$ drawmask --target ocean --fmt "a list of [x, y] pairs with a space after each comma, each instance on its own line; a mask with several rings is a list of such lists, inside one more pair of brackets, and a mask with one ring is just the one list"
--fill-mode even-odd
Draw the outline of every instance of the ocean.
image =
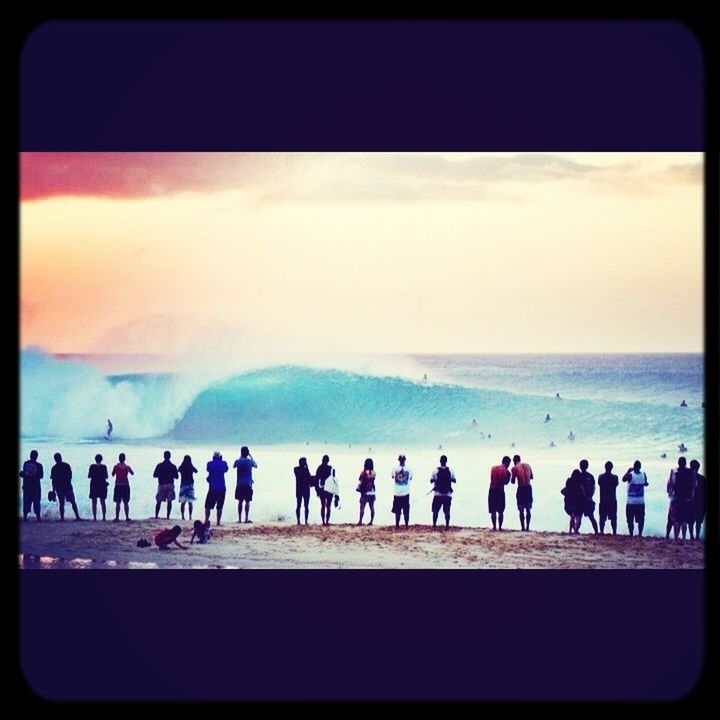
[[[253, 510], [257, 520], [294, 520], [294, 483], [292, 469], [302, 455], [313, 469], [327, 451], [346, 488], [337, 522], [357, 520], [354, 486], [365, 457], [373, 457], [378, 474], [378, 522], [391, 523], [392, 482], [389, 475], [399, 452], [404, 452], [414, 472], [411, 521], [429, 523], [429, 476], [444, 452], [459, 479], [453, 503], [453, 524], [489, 526], [486, 503], [489, 468], [505, 454], [518, 454], [534, 468], [533, 530], [567, 530], [560, 489], [581, 458], [589, 459], [591, 472], [597, 477], [609, 459], [620, 476], [638, 458], [648, 474], [646, 534], [664, 534], [666, 507], [665, 482], [684, 442], [687, 457], [704, 463], [703, 358], [702, 354], [570, 355], [386, 355], [338, 358], [252, 367], [203, 367], [159, 356], [53, 356], [32, 348], [21, 352], [19, 465], [33, 447], [39, 450], [47, 476], [56, 450], [75, 468], [75, 489], [87, 516], [86, 469], [98, 451], [110, 467], [121, 450], [135, 470], [132, 506], [139, 517], [149, 517], [154, 505], [152, 470], [169, 448], [178, 464], [186, 452], [194, 458], [199, 503], [205, 492], [204, 465], [218, 448], [231, 463], [242, 445], [249, 445], [259, 465]], [[505, 527], [519, 526], [511, 485]], [[625, 531], [623, 485], [618, 489], [620, 530]], [[110, 442], [103, 437], [108, 417], [115, 427]]]

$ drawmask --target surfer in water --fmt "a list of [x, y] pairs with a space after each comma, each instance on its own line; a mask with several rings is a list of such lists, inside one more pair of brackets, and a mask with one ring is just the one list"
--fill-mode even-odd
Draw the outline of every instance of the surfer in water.
[[562, 399], [559, 393], [560, 392], [556, 393], [556, 396], [555, 396], [557, 400], [558, 400]]
[[106, 434], [106, 439], [110, 440], [113, 430], [113, 426], [111, 421], [108, 417], [107, 421]]
[[680, 407], [688, 407], [686, 400], [683, 399], [683, 400], [680, 405]]
[[684, 445], [686, 444], [682, 443], [678, 445], [678, 448], [681, 453], [684, 453], [688, 451], [688, 448]]
[[575, 435], [573, 431], [571, 430], [568, 435], [568, 438], [566, 438], [570, 441], [574, 441], [575, 437]]
[[549, 413], [547, 414], [546, 415], [544, 421], [546, 423], [550, 421], [551, 421], [551, 417]]

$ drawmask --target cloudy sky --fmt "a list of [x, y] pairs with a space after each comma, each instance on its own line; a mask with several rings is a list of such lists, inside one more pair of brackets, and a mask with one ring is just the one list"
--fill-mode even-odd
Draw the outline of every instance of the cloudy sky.
[[21, 343], [59, 352], [239, 352], [253, 342], [273, 352], [274, 347], [357, 352], [697, 352], [702, 350], [702, 156], [698, 154], [438, 154], [26, 153], [21, 155]]

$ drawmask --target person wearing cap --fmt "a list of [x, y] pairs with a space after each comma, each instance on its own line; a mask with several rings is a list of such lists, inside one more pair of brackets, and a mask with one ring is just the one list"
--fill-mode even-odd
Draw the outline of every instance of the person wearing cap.
[[399, 465], [392, 472], [392, 477], [394, 481], [394, 493], [392, 511], [395, 515], [395, 528], [399, 527], [401, 514], [403, 515], [405, 527], [409, 525], [410, 497], [409, 483], [413, 476], [412, 472], [406, 465], [406, 456], [401, 453], [398, 457]]
[[242, 506], [245, 501], [245, 523], [250, 523], [249, 516], [249, 511], [250, 503], [253, 498], [253, 484], [252, 469], [258, 467], [256, 462], [252, 457], [247, 446], [241, 447], [241, 454], [239, 458], [235, 460], [233, 467], [237, 469], [237, 484], [235, 494], [235, 499], [238, 500], [238, 522], [241, 522]]
[[216, 526], [220, 525], [221, 519], [226, 493], [225, 474], [229, 469], [227, 464], [218, 450], [213, 453], [213, 459], [207, 463], [206, 468], [208, 474], [207, 481], [209, 485], [208, 491], [205, 502], [205, 523], [209, 522], [210, 514], [212, 509], [216, 507]]

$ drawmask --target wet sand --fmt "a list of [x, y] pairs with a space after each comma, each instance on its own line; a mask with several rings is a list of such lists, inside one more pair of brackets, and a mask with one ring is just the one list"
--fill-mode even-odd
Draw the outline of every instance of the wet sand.
[[[434, 530], [428, 525], [411, 525], [408, 529], [385, 526], [360, 527], [344, 524], [327, 526], [280, 523], [247, 524], [229, 523], [213, 529], [214, 535], [207, 545], [189, 545], [192, 527], [189, 521], [138, 520], [130, 522], [56, 521], [38, 523], [20, 522], [19, 566], [26, 568], [66, 568], [109, 569], [113, 568], [256, 569], [574, 569], [702, 569], [704, 565], [704, 543], [700, 541], [667, 540], [663, 538], [561, 533], [508, 530], [497, 532], [488, 529], [455, 527]], [[139, 548], [135, 545], [140, 538], [152, 539], [154, 532], [178, 523], [184, 529], [179, 541], [189, 547], [185, 550], [175, 547], [163, 552], [156, 547]]]

